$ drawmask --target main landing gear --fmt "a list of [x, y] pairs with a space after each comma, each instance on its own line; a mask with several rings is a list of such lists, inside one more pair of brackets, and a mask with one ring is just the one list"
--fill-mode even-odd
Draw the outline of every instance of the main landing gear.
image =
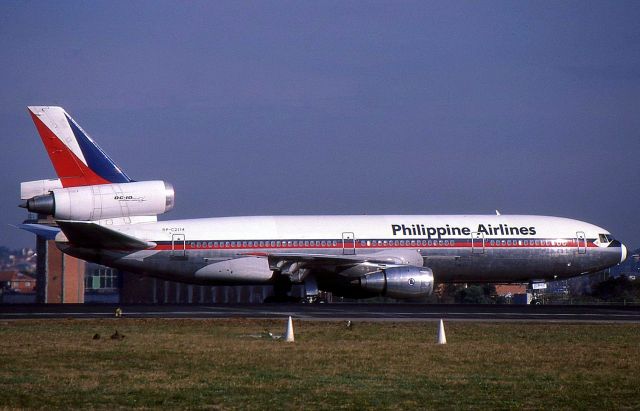
[[263, 303], [294, 303], [301, 302], [299, 298], [291, 296], [292, 283], [289, 276], [284, 275], [278, 271], [274, 271], [275, 282], [274, 283], [274, 295], [265, 298]]

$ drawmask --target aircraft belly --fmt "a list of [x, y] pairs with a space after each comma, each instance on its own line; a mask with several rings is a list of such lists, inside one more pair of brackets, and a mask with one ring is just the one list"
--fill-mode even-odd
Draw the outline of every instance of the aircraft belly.
[[543, 279], [566, 278], [582, 274], [588, 270], [592, 272], [594, 267], [607, 267], [617, 255], [609, 255], [601, 249], [593, 250], [586, 254], [579, 254], [575, 251], [570, 249], [545, 249], [541, 250], [529, 249], [522, 250], [486, 249], [484, 253], [473, 254], [468, 252], [464, 254], [451, 250], [444, 250], [436, 254], [423, 252], [424, 266], [432, 268], [436, 282], [508, 282], [527, 281], [531, 279]]

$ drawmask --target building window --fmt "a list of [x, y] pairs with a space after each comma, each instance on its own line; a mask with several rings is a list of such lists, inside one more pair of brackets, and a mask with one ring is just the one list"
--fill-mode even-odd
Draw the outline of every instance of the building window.
[[85, 289], [90, 290], [112, 290], [118, 288], [118, 271], [112, 268], [100, 266], [95, 267], [97, 268], [89, 269], [85, 274]]

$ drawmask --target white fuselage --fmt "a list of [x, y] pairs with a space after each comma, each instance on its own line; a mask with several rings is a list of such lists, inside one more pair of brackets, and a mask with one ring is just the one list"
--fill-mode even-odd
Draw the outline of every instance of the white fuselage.
[[[555, 217], [516, 215], [398, 215], [364, 216], [261, 216], [176, 220], [115, 226], [109, 228], [155, 244], [154, 248], [130, 253], [102, 253], [97, 261], [128, 270], [182, 281], [210, 284], [253, 284], [268, 283], [273, 280], [273, 272], [282, 268], [283, 261], [306, 261], [305, 256], [316, 258], [359, 258], [363, 261], [387, 259], [389, 263], [431, 268], [436, 282], [511, 282], [569, 277], [606, 268], [625, 258], [626, 250], [618, 241], [609, 241], [610, 233], [601, 227], [575, 220]], [[352, 265], [330, 264], [310, 265], [320, 284], [327, 277], [337, 275], [348, 278], [367, 274], [367, 264]], [[84, 258], [91, 259], [90, 255], [72, 250]], [[379, 270], [379, 264], [370, 269]]]

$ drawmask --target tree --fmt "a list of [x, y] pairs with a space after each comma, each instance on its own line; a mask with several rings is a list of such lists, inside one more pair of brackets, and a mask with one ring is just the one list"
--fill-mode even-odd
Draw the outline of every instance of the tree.
[[607, 301], [640, 301], [640, 282], [629, 280], [627, 276], [623, 275], [615, 278], [611, 278], [593, 285], [591, 296]]
[[494, 303], [493, 297], [496, 295], [495, 285], [491, 284], [483, 284], [481, 285], [474, 285], [458, 290], [456, 293], [455, 299], [456, 303], [469, 304], [490, 304]]

